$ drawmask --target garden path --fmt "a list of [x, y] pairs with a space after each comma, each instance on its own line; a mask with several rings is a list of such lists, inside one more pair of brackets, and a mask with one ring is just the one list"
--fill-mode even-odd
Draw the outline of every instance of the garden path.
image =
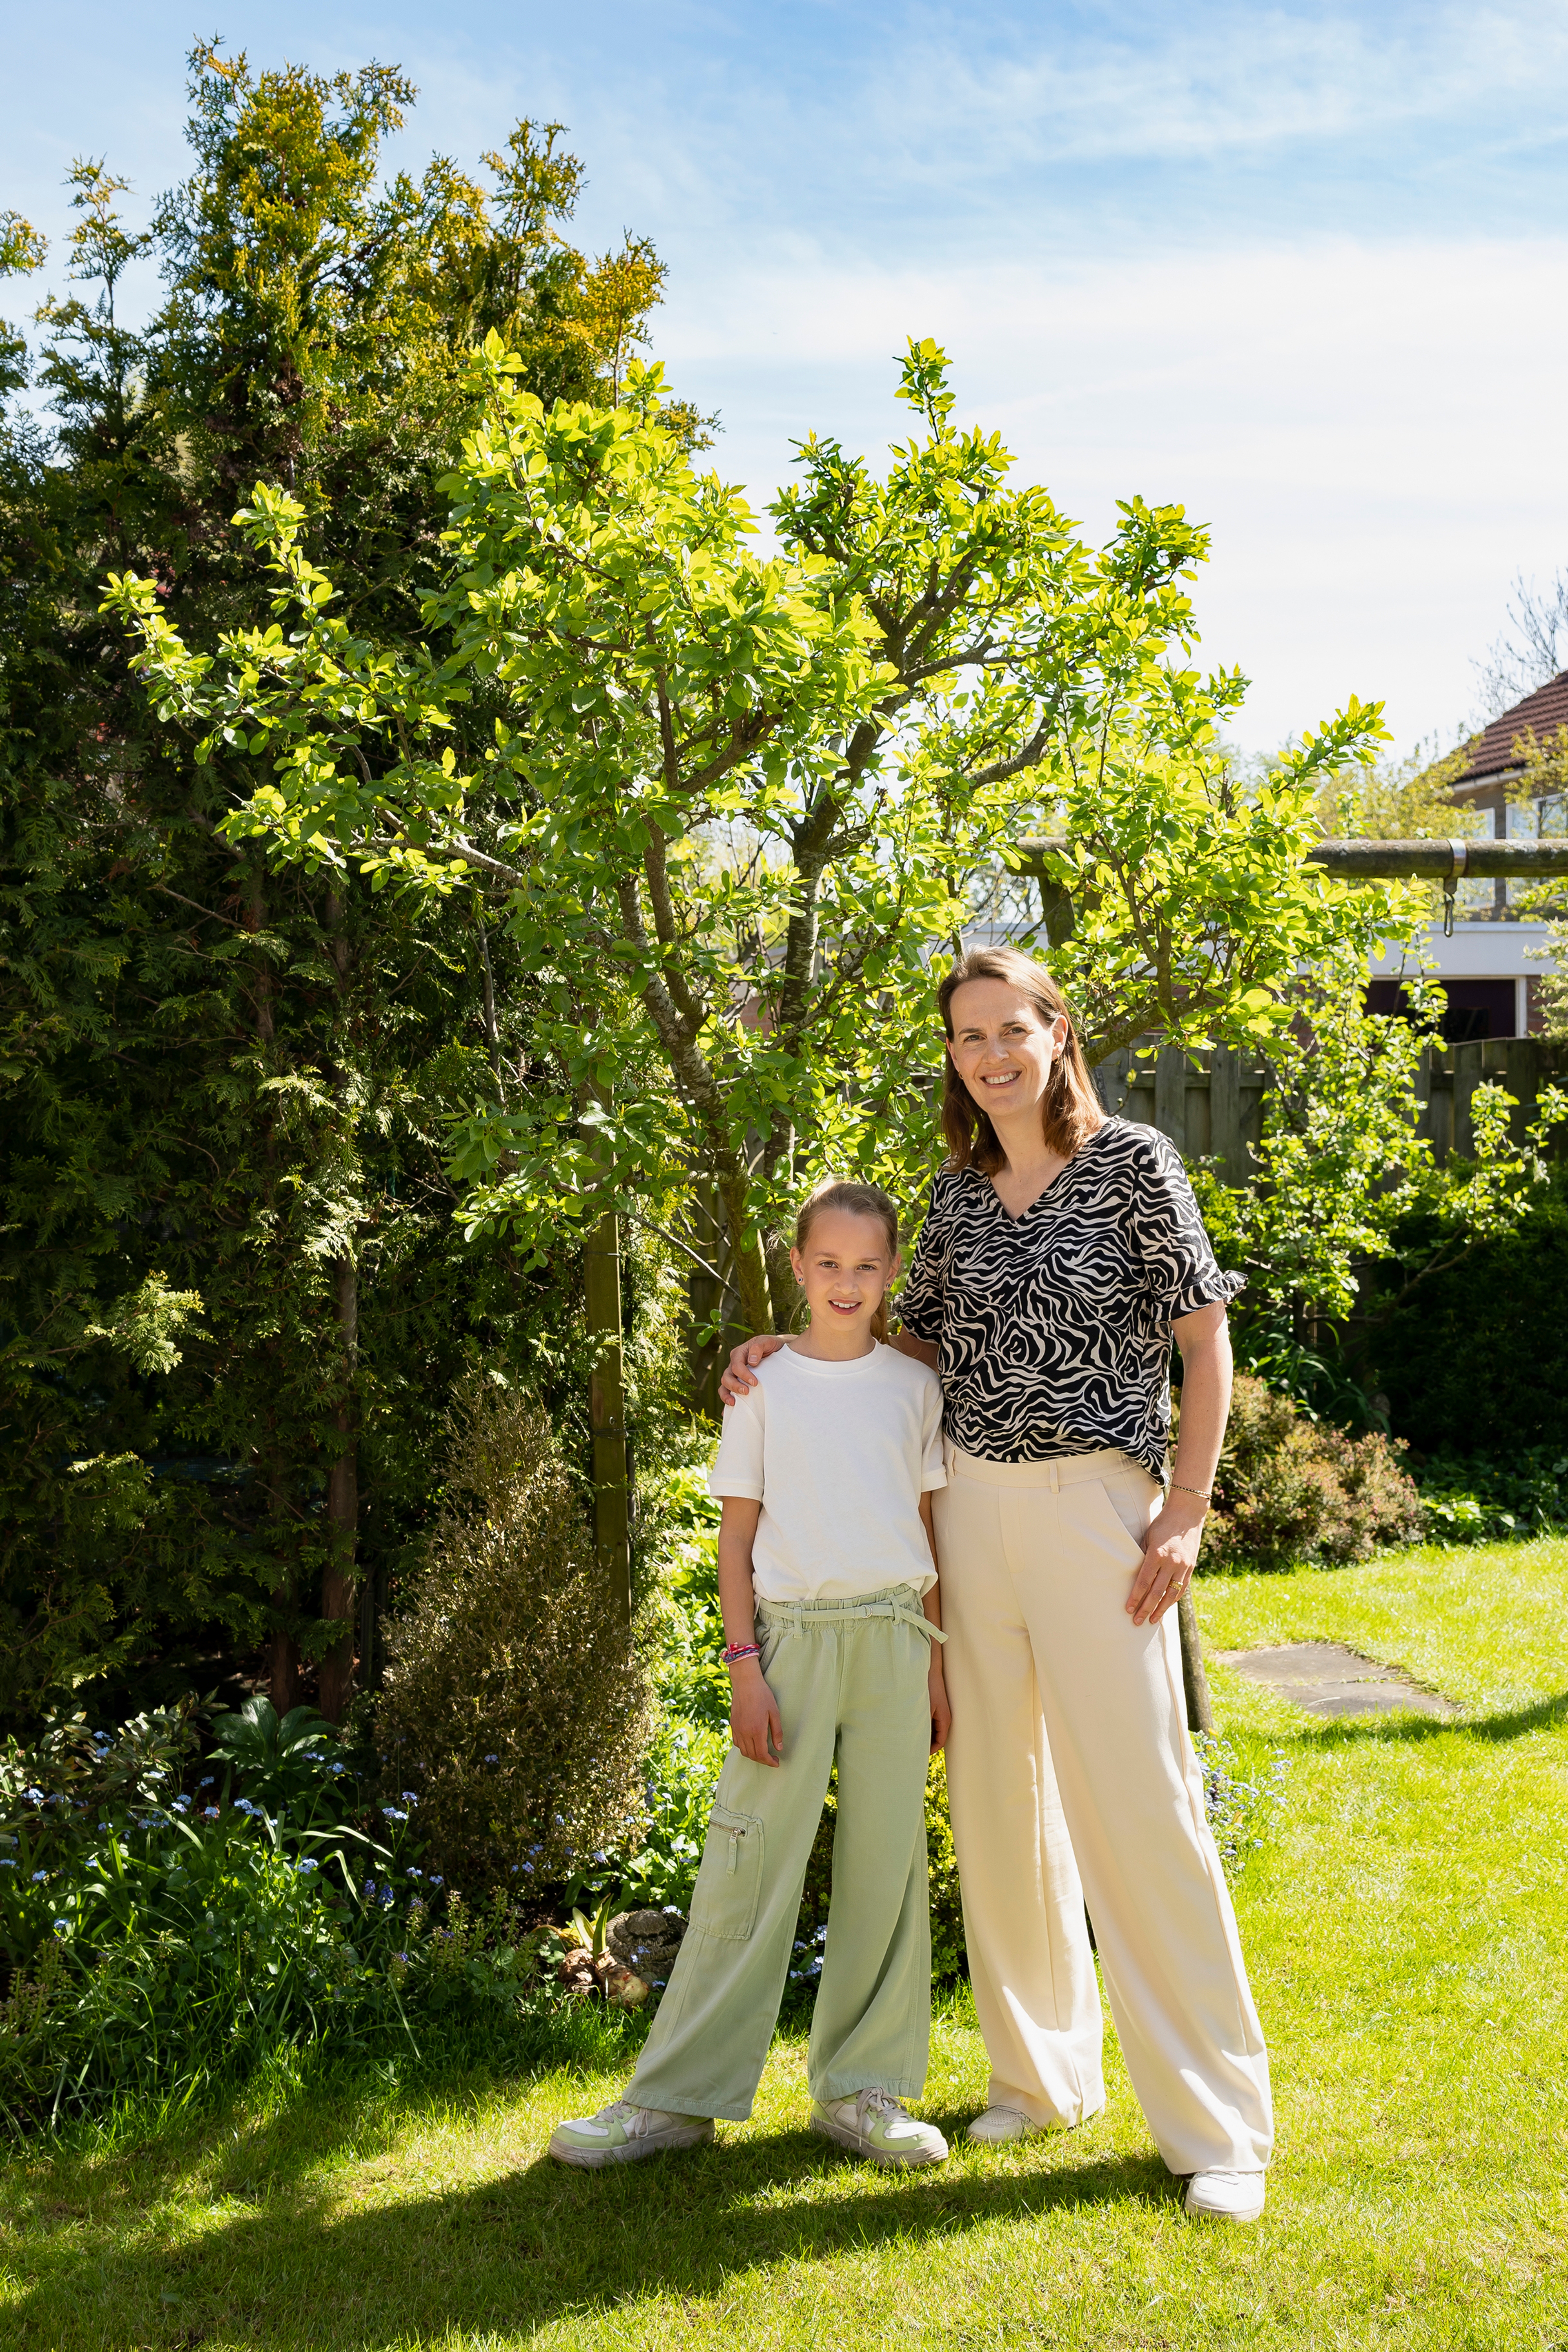
[[1451, 1701], [1422, 1687], [1398, 1667], [1381, 1664], [1338, 1643], [1295, 1642], [1261, 1648], [1215, 1652], [1219, 1660], [1252, 1680], [1266, 1685], [1306, 1710], [1328, 1718], [1393, 1712], [1405, 1708], [1437, 1717], [1452, 1717], [1458, 1711]]

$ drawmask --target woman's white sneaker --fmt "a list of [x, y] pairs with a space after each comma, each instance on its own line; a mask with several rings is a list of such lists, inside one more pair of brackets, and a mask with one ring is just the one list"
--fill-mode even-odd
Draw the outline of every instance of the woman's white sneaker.
[[1018, 2140], [1044, 2128], [1021, 2111], [1001, 2105], [993, 2105], [973, 2119], [967, 2126], [966, 2137], [972, 2141], [990, 2145], [1002, 2144]]
[[1260, 2171], [1213, 2170], [1192, 2175], [1185, 2193], [1184, 2210], [1188, 2216], [1246, 2222], [1256, 2221], [1263, 2212], [1265, 2201], [1265, 2175]]

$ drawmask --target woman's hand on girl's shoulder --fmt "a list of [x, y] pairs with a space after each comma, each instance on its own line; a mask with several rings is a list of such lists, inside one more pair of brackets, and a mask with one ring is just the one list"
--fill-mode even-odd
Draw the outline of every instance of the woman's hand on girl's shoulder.
[[722, 1405], [729, 1406], [757, 1384], [754, 1375], [755, 1368], [787, 1343], [783, 1336], [774, 1334], [757, 1335], [732, 1349], [728, 1364], [721, 1377], [719, 1391]]

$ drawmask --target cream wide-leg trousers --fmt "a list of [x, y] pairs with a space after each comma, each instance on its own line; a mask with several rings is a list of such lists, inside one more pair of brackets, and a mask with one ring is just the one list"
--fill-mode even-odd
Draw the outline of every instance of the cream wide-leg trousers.
[[1084, 1915], [1086, 1899], [1129, 2074], [1164, 2161], [1173, 2172], [1263, 2169], [1273, 2142], [1268, 2058], [1187, 1729], [1176, 1614], [1136, 1627], [1124, 1608], [1162, 1490], [1146, 1470], [1116, 1450], [1035, 1464], [993, 1464], [948, 1445], [949, 1485], [934, 1496], [952, 1728], [946, 1768], [974, 1999], [993, 2071], [989, 2099], [1047, 2125], [1075, 2126], [1103, 2104], [1101, 2011]]

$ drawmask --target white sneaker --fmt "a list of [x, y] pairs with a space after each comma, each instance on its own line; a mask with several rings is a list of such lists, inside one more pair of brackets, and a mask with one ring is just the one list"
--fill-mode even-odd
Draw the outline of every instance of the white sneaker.
[[641, 2107], [622, 2099], [607, 2105], [593, 2117], [566, 2120], [558, 2125], [548, 2145], [548, 2153], [561, 2162], [580, 2168], [596, 2168], [614, 2164], [634, 2162], [667, 2148], [685, 2148], [712, 2140], [715, 2132], [712, 2119]]
[[814, 2101], [810, 2128], [883, 2167], [911, 2167], [941, 2162], [949, 2155], [948, 2144], [939, 2129], [913, 2119], [894, 2095], [877, 2087], [868, 2087], [849, 2097], [826, 2102]]
[[1188, 2216], [1250, 2223], [1261, 2216], [1265, 2202], [1265, 2175], [1260, 2171], [1211, 2170], [1192, 2175], [1185, 2193], [1184, 2210]]
[[1016, 2141], [1044, 2128], [1021, 2111], [1002, 2105], [993, 2105], [973, 2119], [967, 2126], [966, 2137], [969, 2140], [984, 2144], [999, 2144]]

